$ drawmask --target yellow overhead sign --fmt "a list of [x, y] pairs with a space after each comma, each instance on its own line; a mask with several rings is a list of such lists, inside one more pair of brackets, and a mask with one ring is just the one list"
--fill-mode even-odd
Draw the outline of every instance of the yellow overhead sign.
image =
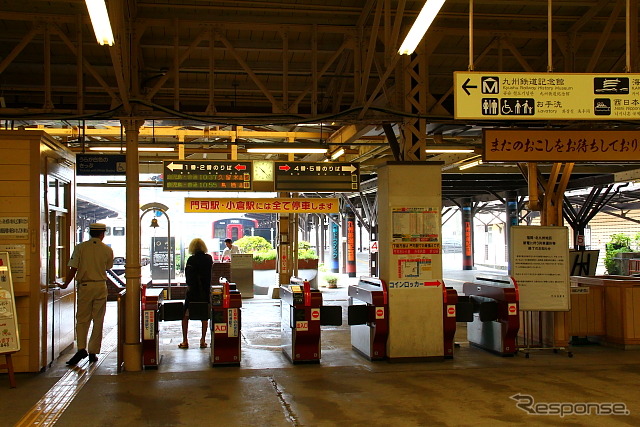
[[339, 199], [335, 198], [185, 198], [185, 213], [241, 213], [245, 212], [254, 213], [339, 213]]
[[483, 134], [483, 161], [490, 162], [592, 162], [596, 163], [605, 162], [640, 162], [640, 131], [624, 130], [617, 131], [595, 130], [550, 130], [528, 129], [484, 129]]
[[640, 120], [640, 74], [567, 74], [545, 73], [454, 72], [454, 115], [456, 119], [506, 120]]

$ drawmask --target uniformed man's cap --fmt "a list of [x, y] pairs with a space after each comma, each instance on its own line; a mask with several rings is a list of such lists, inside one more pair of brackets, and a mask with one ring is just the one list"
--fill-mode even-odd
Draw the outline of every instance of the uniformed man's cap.
[[89, 227], [90, 231], [106, 231], [106, 225], [102, 223], [91, 223]]

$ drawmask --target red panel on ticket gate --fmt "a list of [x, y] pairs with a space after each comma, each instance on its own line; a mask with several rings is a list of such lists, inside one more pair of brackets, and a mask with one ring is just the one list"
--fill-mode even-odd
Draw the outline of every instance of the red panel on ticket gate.
[[240, 292], [235, 289], [235, 285], [226, 281], [220, 286], [211, 286], [211, 313], [210, 326], [212, 337], [211, 352], [210, 359], [212, 366], [227, 365], [239, 365], [241, 360], [240, 338], [241, 322], [241, 314], [242, 298]]
[[444, 358], [453, 358], [454, 354], [454, 340], [456, 329], [456, 305], [458, 301], [458, 296], [456, 290], [443, 287], [443, 297], [444, 301], [443, 320], [444, 351]]
[[308, 281], [293, 284], [288, 287], [280, 286], [281, 308], [281, 328], [283, 343], [283, 353], [294, 363], [304, 362], [319, 363], [321, 357], [320, 338], [320, 314], [322, 303], [322, 292], [311, 289]]
[[157, 368], [160, 362], [159, 347], [159, 310], [163, 300], [162, 295], [163, 289], [149, 288], [143, 287], [142, 292], [141, 304], [142, 324], [142, 342], [143, 364], [144, 368]]

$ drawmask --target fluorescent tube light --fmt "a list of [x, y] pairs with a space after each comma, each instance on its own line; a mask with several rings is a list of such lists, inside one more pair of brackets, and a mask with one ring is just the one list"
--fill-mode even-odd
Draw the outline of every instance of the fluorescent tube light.
[[344, 148], [340, 148], [333, 153], [330, 155], [331, 160], [334, 160], [345, 154], [345, 152]]
[[283, 144], [277, 147], [270, 146], [260, 147], [249, 147], [245, 150], [250, 153], [275, 154], [287, 154], [291, 153], [296, 154], [327, 153], [327, 148], [302, 147], [291, 144], [291, 147], [282, 146], [286, 144]]
[[412, 27], [407, 35], [398, 52], [401, 55], [410, 55], [412, 54], [437, 15], [445, 2], [445, 0], [426, 0], [425, 4], [422, 9]]
[[482, 164], [482, 160], [478, 159], [461, 165], [459, 166], [459, 170], [463, 170], [471, 168]]
[[[110, 146], [95, 146], [88, 149], [91, 151], [112, 152], [115, 151], [126, 151], [126, 147]], [[139, 152], [145, 151], [143, 152], [174, 152], [176, 148], [170, 147], [138, 147]]]
[[427, 153], [433, 153], [431, 154], [438, 153], [442, 154], [445, 153], [473, 153], [475, 149], [468, 148], [470, 149], [456, 148], [429, 148], [424, 151]]
[[113, 46], [114, 42], [114, 38], [111, 27], [107, 10], [106, 5], [104, 0], [85, 0], [92, 24], [96, 38], [99, 44]]

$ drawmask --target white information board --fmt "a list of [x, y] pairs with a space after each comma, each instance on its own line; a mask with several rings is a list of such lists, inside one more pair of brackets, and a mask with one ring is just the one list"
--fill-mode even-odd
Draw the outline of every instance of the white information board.
[[8, 252], [0, 252], [0, 353], [8, 353], [20, 351], [20, 345], [13, 287], [10, 265], [9, 256]]
[[519, 287], [520, 302], [519, 300], [520, 311], [570, 311], [570, 290], [569, 267], [568, 231], [566, 227], [522, 226], [515, 226], [511, 228], [510, 255], [510, 275], [514, 277]]
[[8, 252], [9, 254], [11, 267], [12, 279], [14, 283], [26, 281], [26, 245], [22, 244], [10, 245], [0, 245], [0, 252]]

